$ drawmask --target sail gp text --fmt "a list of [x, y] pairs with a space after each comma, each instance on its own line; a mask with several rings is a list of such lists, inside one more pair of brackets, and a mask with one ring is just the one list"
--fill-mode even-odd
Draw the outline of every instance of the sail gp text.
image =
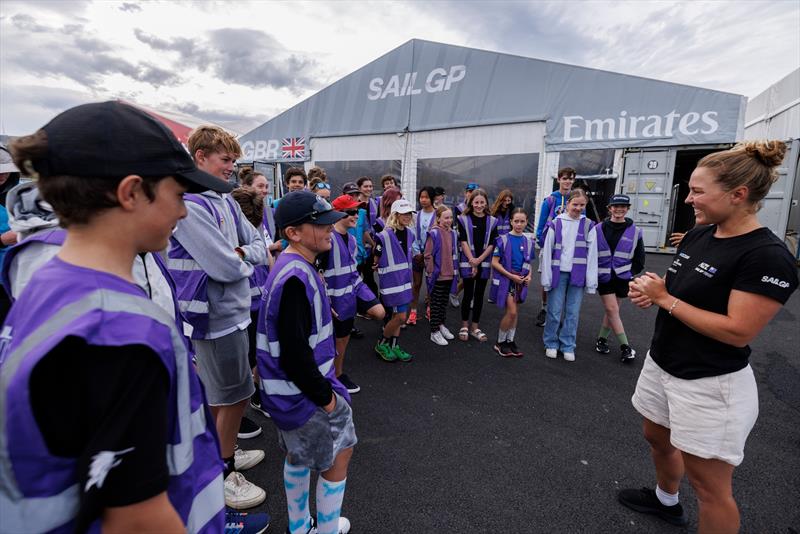
[[375, 100], [384, 99], [390, 96], [397, 97], [418, 95], [423, 92], [434, 93], [448, 91], [457, 83], [465, 78], [467, 70], [465, 65], [454, 65], [447, 69], [439, 67], [429, 72], [425, 79], [424, 85], [417, 87], [418, 79], [418, 72], [411, 72], [390, 76], [387, 81], [380, 77], [373, 78], [369, 83], [369, 88], [367, 96], [369, 100]]

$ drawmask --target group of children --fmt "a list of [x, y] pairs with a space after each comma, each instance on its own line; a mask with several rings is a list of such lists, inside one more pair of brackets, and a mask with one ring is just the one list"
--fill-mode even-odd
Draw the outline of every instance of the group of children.
[[[384, 361], [412, 361], [398, 341], [403, 328], [417, 323], [417, 303], [423, 278], [426, 282], [431, 341], [442, 346], [454, 339], [488, 341], [479, 326], [486, 287], [491, 301], [504, 310], [494, 350], [503, 357], [523, 356], [515, 341], [519, 305], [525, 301], [536, 256], [525, 210], [513, 207], [513, 193], [503, 190], [490, 210], [488, 194], [475, 183], [468, 184], [464, 203], [452, 209], [443, 204], [444, 190], [424, 186], [417, 196], [420, 209], [402, 196], [395, 177], [382, 177], [383, 195], [374, 199], [371, 178], [361, 178], [330, 203], [319, 192], [330, 190], [322, 170], [309, 192], [309, 177], [298, 167], [286, 172], [287, 195], [270, 204], [266, 179], [257, 173], [248, 173], [232, 196], [230, 180], [240, 149], [235, 139], [217, 127], [199, 127], [188, 139], [190, 157], [164, 125], [128, 105], [112, 102], [80, 106], [64, 112], [36, 133], [12, 144], [13, 161], [37, 182], [38, 188], [20, 190], [31, 205], [51, 210], [43, 229], [11, 249], [3, 270], [3, 282], [16, 300], [0, 334], [0, 409], [7, 424], [0, 442], [0, 455], [10, 464], [2, 491], [4, 522], [29, 530], [179, 530], [247, 534], [263, 532], [270, 521], [268, 515], [238, 513], [264, 502], [267, 493], [240, 474], [265, 459], [264, 451], [238, 449], [237, 438], [260, 434], [242, 427], [247, 402], [273, 419], [285, 457], [284, 478], [290, 533], [346, 534], [351, 526], [340, 514], [351, 454], [357, 441], [349, 399], [359, 388], [344, 372], [343, 360], [357, 313], [385, 323], [375, 351]], [[611, 220], [595, 226], [583, 216], [587, 194], [576, 189], [548, 214], [540, 253], [541, 282], [548, 295], [544, 339], [547, 356], [574, 360], [577, 312], [583, 290], [602, 293], [606, 314], [596, 350], [608, 353], [608, 337], [612, 330], [632, 359], [617, 308], [629, 278], [643, 266], [640, 232], [625, 216], [627, 196], [611, 198]], [[456, 336], [445, 325], [447, 304], [461, 292], [461, 322]], [[310, 471], [318, 471], [315, 519], [309, 512]], [[22, 258], [37, 271], [21, 287], [17, 276]], [[54, 505], [27, 513], [44, 498]], [[137, 153], [112, 151], [111, 146], [128, 146]]]

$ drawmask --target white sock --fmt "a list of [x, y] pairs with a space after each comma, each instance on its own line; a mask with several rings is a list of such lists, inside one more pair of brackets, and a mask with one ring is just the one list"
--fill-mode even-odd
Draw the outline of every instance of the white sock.
[[516, 329], [516, 327], [512, 328], [507, 331], [507, 341], [509, 342], [513, 342], [514, 340]]
[[339, 482], [333, 482], [325, 480], [321, 475], [317, 480], [316, 492], [317, 534], [338, 534], [339, 530], [339, 518], [341, 514], [341, 508], [345, 490], [346, 483], [346, 479]]
[[679, 492], [672, 494], [666, 492], [656, 485], [655, 493], [659, 501], [665, 506], [673, 506], [679, 504]]
[[300, 533], [305, 534], [311, 527], [311, 518], [308, 504], [309, 504], [310, 469], [302, 466], [297, 466], [291, 465], [287, 459], [284, 465], [284, 485], [286, 496], [289, 521], [289, 530], [291, 534], [295, 534]]
[[508, 331], [500, 330], [499, 329], [498, 339], [498, 343], [502, 343], [506, 341], [508, 337]]

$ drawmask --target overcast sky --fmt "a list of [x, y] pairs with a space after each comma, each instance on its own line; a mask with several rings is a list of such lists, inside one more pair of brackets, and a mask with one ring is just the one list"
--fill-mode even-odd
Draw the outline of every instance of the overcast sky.
[[163, 1], [0, 1], [0, 133], [18, 135], [32, 132], [62, 110], [84, 102], [122, 98], [160, 109], [180, 111], [245, 132], [410, 39], [417, 38], [609, 70], [726, 91], [752, 97], [800, 66], [800, 1], [626, 2], [523, 2], [479, 1], [369, 2]]

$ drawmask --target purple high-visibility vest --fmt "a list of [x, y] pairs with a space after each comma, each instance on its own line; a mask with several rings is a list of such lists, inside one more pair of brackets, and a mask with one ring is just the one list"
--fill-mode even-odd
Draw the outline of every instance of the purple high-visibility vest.
[[[260, 393], [262, 404], [278, 427], [284, 430], [299, 428], [307, 422], [318, 407], [287, 377], [279, 362], [282, 348], [278, 336], [278, 318], [284, 285], [292, 277], [298, 278], [305, 285], [307, 299], [312, 309], [312, 331], [308, 341], [320, 373], [330, 381], [333, 389], [350, 403], [350, 398], [346, 389], [335, 377], [334, 359], [336, 352], [330, 306], [323, 281], [313, 267], [301, 255], [284, 252], [279, 256], [268, 277], [267, 284], [270, 290], [262, 300], [257, 327], [257, 364], [260, 377]], [[294, 347], [282, 347], [291, 351]]]
[[[208, 276], [199, 264], [174, 236], [171, 236], [169, 249], [167, 255], [167, 265], [176, 285], [179, 307], [186, 320], [193, 327], [192, 339], [204, 339], [208, 332], [209, 318], [208, 287]], [[194, 203], [202, 207], [212, 215], [221, 228], [223, 218], [211, 202], [199, 195], [191, 194], [184, 194], [184, 200]], [[238, 227], [239, 222], [237, 210], [231, 205], [230, 197], [224, 197], [234, 220], [234, 224]]]
[[511, 230], [510, 215], [510, 210], [502, 214], [494, 215], [497, 220], [497, 231], [498, 237], [508, 234]]
[[0, 275], [3, 287], [5, 287], [10, 299], [13, 301], [14, 297], [10, 292], [11, 285], [10, 274], [10, 269], [14, 258], [30, 245], [34, 243], [39, 243], [61, 247], [66, 237], [66, 230], [59, 228], [52, 228], [31, 235], [22, 241], [11, 247], [7, 252], [3, 261], [2, 268]]
[[598, 255], [598, 282], [607, 283], [612, 280], [612, 270], [619, 279], [628, 280], [632, 279], [631, 266], [636, 246], [641, 236], [641, 230], [633, 224], [627, 227], [617, 244], [616, 249], [612, 252], [603, 232], [602, 222], [596, 228]]
[[387, 227], [376, 236], [381, 245], [382, 253], [379, 259], [377, 272], [378, 272], [379, 293], [384, 306], [402, 306], [410, 303], [412, 299], [412, 271], [411, 267], [412, 251], [412, 244], [415, 236], [413, 230], [407, 226], [407, 249], [403, 250], [401, 244], [392, 228]]
[[[466, 231], [467, 239], [467, 244], [473, 256], [476, 257], [473, 234], [473, 224], [469, 215], [459, 215], [458, 219]], [[497, 219], [490, 215], [486, 215], [486, 234], [484, 238], [484, 250], [494, 244], [490, 242], [491, 235], [497, 223]], [[461, 277], [467, 279], [472, 278], [472, 268], [468, 261], [467, 256], [461, 251], [459, 267]], [[491, 272], [491, 255], [480, 264], [478, 271], [478, 277], [482, 279], [488, 279]]]
[[371, 230], [373, 226], [378, 218], [378, 201], [371, 197], [368, 200], [368, 211], [367, 209], [369, 227]]
[[262, 299], [262, 295], [265, 289], [265, 284], [269, 271], [269, 267], [266, 265], [255, 265], [254, 268], [253, 273], [249, 278], [251, 301], [250, 311], [256, 311], [260, 308], [260, 304]]
[[[158, 355], [169, 375], [168, 416], [168, 434], [165, 454], [170, 476], [167, 492], [170, 501], [189, 532], [218, 533], [224, 529], [223, 469], [213, 419], [207, 407], [202, 387], [190, 359], [187, 343], [172, 317], [145, 296], [140, 288], [113, 275], [67, 264], [55, 257], [35, 274], [25, 292], [12, 308], [0, 334], [0, 411], [5, 422], [0, 435], [0, 523], [5, 532], [72, 532], [82, 491], [77, 474], [77, 459], [54, 456], [49, 451], [34, 418], [28, 390], [31, 375], [37, 364], [67, 336], [76, 336], [96, 346], [145, 345]], [[100, 518], [91, 525], [90, 532], [100, 532]]]
[[276, 241], [276, 228], [274, 220], [274, 208], [268, 204], [265, 197], [264, 204], [262, 222], [262, 226], [266, 231], [272, 241]]
[[323, 273], [331, 306], [336, 312], [340, 321], [346, 320], [355, 316], [357, 309], [357, 298], [367, 302], [374, 300], [375, 296], [362, 280], [357, 271], [356, 252], [356, 239], [349, 233], [343, 235], [334, 229], [332, 233], [332, 247], [328, 255], [328, 261]]
[[[572, 269], [570, 273], [570, 285], [578, 287], [585, 287], [588, 253], [588, 247], [586, 239], [593, 225], [592, 221], [582, 216], [579, 225], [575, 243], [572, 264]], [[560, 277], [560, 262], [563, 238], [562, 231], [562, 223], [561, 219], [557, 218], [548, 223], [547, 229], [555, 231], [552, 255], [551, 272], [552, 276], [551, 287], [557, 287]]]
[[434, 226], [429, 231], [428, 236], [428, 240], [432, 240], [433, 244], [432, 248], [433, 270], [427, 277], [427, 283], [428, 293], [431, 294], [441, 272], [442, 259], [448, 257], [448, 252], [452, 262], [454, 274], [451, 286], [450, 293], [455, 293], [457, 289], [458, 273], [458, 234], [456, 230], [451, 228], [450, 233], [451, 233], [452, 251], [443, 251], [441, 233], [443, 231], [439, 226]]
[[[547, 231], [550, 227], [550, 223], [564, 210], [561, 210], [562, 206], [557, 207], [555, 199], [552, 193], [545, 198], [545, 202], [547, 205], [548, 214], [546, 220], [545, 226], [539, 239], [538, 244], [540, 248], [543, 247]], [[562, 207], [566, 208], [566, 204]]]
[[[533, 238], [523, 234], [522, 242], [524, 259], [521, 272], [515, 273], [512, 268], [512, 248], [509, 244], [509, 234], [497, 237], [496, 244], [496, 250], [499, 254], [499, 258], [502, 265], [506, 270], [515, 274], [525, 277], [530, 273], [531, 265], [535, 258], [535, 250]], [[511, 280], [505, 276], [493, 271], [492, 288], [494, 291], [496, 305], [500, 308], [506, 308], [506, 300], [505, 296], [509, 293]], [[528, 285], [520, 287], [516, 294], [517, 302], [521, 303], [525, 301], [528, 290]]]
[[379, 233], [375, 231], [374, 226], [378, 226], [381, 230], [385, 229], [386, 224], [385, 223], [384, 219], [381, 217], [377, 217], [373, 226], [372, 229], [373, 234]]

